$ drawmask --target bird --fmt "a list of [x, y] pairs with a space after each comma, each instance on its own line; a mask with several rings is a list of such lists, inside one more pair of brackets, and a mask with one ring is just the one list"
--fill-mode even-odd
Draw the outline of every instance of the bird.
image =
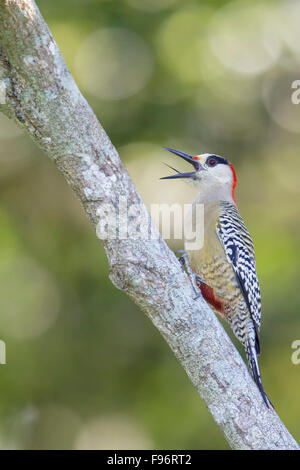
[[[252, 239], [238, 210], [235, 195], [237, 180], [236, 172], [233, 165], [225, 158], [216, 154], [205, 153], [193, 156], [175, 149], [163, 147], [167, 150], [180, 157], [193, 166], [193, 171], [185, 173], [179, 171], [170, 166], [176, 173], [160, 179], [184, 179], [193, 185], [197, 192], [196, 198], [192, 205], [191, 213], [186, 223], [192, 223], [193, 219], [196, 230], [200, 228], [199, 224], [204, 224], [203, 230], [204, 238], [202, 248], [191, 249], [185, 237], [184, 244], [186, 249], [180, 259], [183, 264], [188, 264], [189, 272], [194, 278], [193, 283], [198, 289], [199, 294], [209, 303], [213, 310], [228, 322], [233, 332], [244, 348], [251, 374], [268, 408], [274, 408], [264, 390], [258, 360], [260, 351], [261, 299], [260, 288], [256, 268], [256, 260]], [[204, 218], [194, 220], [197, 216], [195, 210], [197, 204], [203, 204]]]

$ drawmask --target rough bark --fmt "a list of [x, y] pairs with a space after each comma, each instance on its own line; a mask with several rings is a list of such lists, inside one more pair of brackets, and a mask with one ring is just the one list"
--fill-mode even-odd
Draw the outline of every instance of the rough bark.
[[133, 223], [148, 224], [156, 238], [145, 241], [144, 239], [117, 238], [103, 241], [110, 268], [110, 278], [114, 284], [128, 294], [148, 316], [167, 342], [180, 362], [233, 449], [299, 449], [297, 444], [274, 411], [267, 409], [240, 356], [214, 314], [201, 297], [196, 303], [188, 277], [182, 271], [176, 258], [153, 226], [145, 207], [114, 147], [75, 83], [46, 24], [40, 14], [34, 0], [0, 0], [0, 85], [5, 91], [5, 104], [1, 105], [1, 110], [23, 127], [34, 140], [56, 164], [83, 205], [83, 209], [94, 226], [105, 217], [109, 223], [108, 203], [117, 208], [119, 195], [126, 197], [130, 204], [139, 204], [140, 212], [132, 216]]

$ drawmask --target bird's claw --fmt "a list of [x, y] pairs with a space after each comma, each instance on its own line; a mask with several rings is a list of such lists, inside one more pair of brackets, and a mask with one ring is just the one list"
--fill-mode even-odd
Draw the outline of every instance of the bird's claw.
[[196, 300], [202, 296], [202, 294], [200, 291], [195, 298], [192, 300]]
[[199, 288], [200, 288], [201, 284], [207, 284], [204, 278], [202, 278], [199, 274], [195, 274], [195, 276], [196, 282]]
[[185, 251], [183, 250], [176, 250], [175, 254], [176, 254], [177, 257], [178, 255], [178, 260], [184, 269], [185, 264], [186, 266], [187, 259], [187, 255]]
[[190, 265], [188, 256], [185, 250], [177, 250], [175, 255], [179, 255], [178, 260], [182, 266], [183, 270], [185, 270], [189, 278], [193, 288], [196, 295], [197, 296], [193, 299], [196, 300], [202, 295], [200, 290], [200, 286], [202, 282], [205, 282], [202, 277], [197, 274], [193, 272]]

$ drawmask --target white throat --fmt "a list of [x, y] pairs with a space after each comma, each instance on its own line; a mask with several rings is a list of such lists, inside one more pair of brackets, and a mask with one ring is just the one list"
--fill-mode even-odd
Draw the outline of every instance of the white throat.
[[232, 194], [232, 188], [231, 184], [226, 185], [222, 182], [216, 181], [212, 182], [203, 180], [197, 189], [198, 191], [195, 202], [206, 204], [212, 202], [227, 201], [235, 204]]

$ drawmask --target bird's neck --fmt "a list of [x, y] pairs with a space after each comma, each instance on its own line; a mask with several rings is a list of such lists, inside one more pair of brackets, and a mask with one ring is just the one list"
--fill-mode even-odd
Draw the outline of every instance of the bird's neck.
[[205, 188], [199, 191], [194, 202], [197, 203], [206, 205], [217, 204], [223, 201], [229, 202], [235, 204], [236, 204], [235, 200], [234, 200], [231, 188], [225, 188], [217, 185], [208, 190]]

